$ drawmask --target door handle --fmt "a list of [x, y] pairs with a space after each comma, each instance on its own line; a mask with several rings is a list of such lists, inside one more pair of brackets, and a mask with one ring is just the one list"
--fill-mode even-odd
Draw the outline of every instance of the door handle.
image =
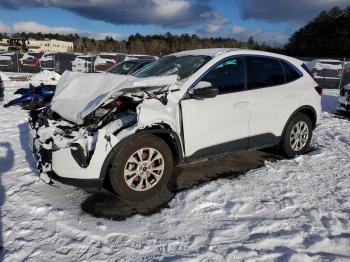
[[292, 99], [297, 97], [297, 94], [293, 93], [291, 94], [287, 94], [286, 97], [288, 99]]
[[247, 101], [240, 101], [235, 103], [234, 102], [234, 107], [243, 107], [248, 105], [250, 103]]

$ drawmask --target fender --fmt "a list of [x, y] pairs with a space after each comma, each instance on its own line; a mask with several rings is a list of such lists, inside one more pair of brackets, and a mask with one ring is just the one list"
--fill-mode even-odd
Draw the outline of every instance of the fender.
[[295, 117], [297, 113], [303, 113], [303, 111], [308, 110], [310, 110], [313, 114], [314, 119], [311, 118], [312, 124], [313, 124], [313, 128], [315, 128], [317, 123], [318, 116], [315, 109], [312, 106], [304, 105], [295, 110], [292, 114], [287, 121], [285, 125], [282, 133], [280, 139], [282, 139], [282, 138], [285, 133], [287, 127], [291, 120]]
[[[148, 129], [142, 129], [137, 131], [133, 134], [125, 138], [115, 145], [109, 153], [104, 161], [102, 168], [100, 172], [99, 180], [100, 180], [102, 186], [107, 174], [108, 168], [115, 154], [121, 147], [137, 137], [145, 136], [151, 134], [156, 135], [160, 137], [164, 140], [160, 135], [171, 135], [174, 139], [175, 145], [174, 143], [174, 148], [170, 148], [173, 152], [174, 159], [176, 163], [182, 163], [184, 159], [182, 144], [180, 138], [177, 133], [170, 129], [159, 126], [155, 126]], [[167, 142], [169, 141], [164, 141]]]

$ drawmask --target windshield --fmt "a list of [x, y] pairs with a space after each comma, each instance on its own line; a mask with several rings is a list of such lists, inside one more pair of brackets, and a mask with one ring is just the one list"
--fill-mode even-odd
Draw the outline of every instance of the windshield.
[[100, 58], [105, 59], [115, 59], [116, 57], [116, 55], [99, 55]]
[[182, 79], [187, 78], [208, 62], [212, 58], [209, 56], [191, 56], [193, 55], [185, 56], [181, 56], [179, 57], [170, 55], [162, 58], [159, 60], [151, 64], [142, 70], [138, 71], [134, 76], [136, 77], [143, 78], [158, 76], [178, 75]]
[[122, 62], [113, 66], [105, 72], [116, 74], [126, 75], [127, 74], [136, 66], [142, 62], [140, 61], [135, 60], [133, 61], [128, 61]]

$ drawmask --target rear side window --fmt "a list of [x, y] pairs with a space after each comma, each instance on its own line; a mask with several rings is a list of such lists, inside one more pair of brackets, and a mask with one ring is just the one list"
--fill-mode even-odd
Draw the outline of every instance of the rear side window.
[[286, 62], [282, 60], [280, 60], [284, 69], [286, 77], [286, 83], [289, 83], [294, 81], [302, 77], [301, 73], [293, 66]]
[[305, 63], [304, 64], [303, 62], [302, 67], [311, 77], [314, 77], [312, 73], [309, 69]]
[[261, 88], [281, 85], [285, 84], [285, 75], [284, 70], [281, 64], [278, 59], [271, 58], [265, 57], [247, 57], [248, 73], [248, 89], [256, 89]]

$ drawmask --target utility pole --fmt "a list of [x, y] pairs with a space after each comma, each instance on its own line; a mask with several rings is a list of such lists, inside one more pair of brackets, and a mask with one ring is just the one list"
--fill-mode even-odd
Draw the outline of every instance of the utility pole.
[[343, 58], [342, 69], [341, 76], [338, 87], [338, 90], [342, 89], [341, 88], [342, 83], [345, 69], [345, 65], [346, 59], [345, 57]]

